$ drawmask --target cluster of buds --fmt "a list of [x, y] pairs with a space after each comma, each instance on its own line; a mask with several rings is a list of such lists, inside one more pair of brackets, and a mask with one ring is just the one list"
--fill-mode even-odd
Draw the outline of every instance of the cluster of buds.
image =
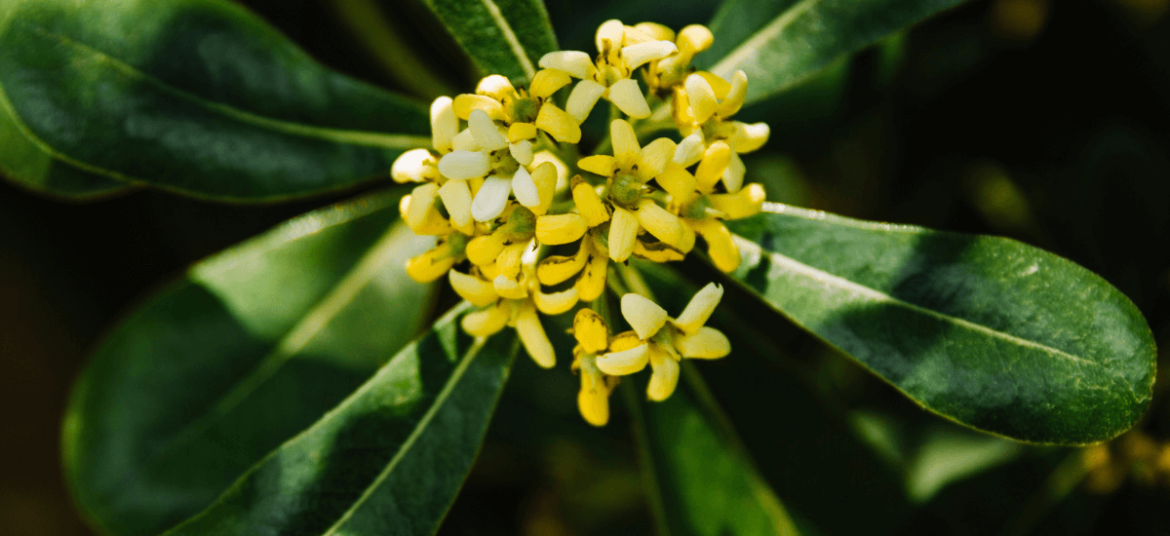
[[[648, 397], [663, 401], [676, 389], [682, 357], [714, 359], [730, 353], [730, 342], [717, 330], [703, 326], [721, 298], [722, 289], [712, 283], [699, 292], [676, 320], [645, 296], [628, 292], [620, 297], [622, 316], [633, 330], [615, 335], [593, 305], [610, 287], [609, 270], [633, 257], [659, 262], [682, 261], [701, 238], [714, 265], [726, 273], [736, 269], [741, 257], [723, 221], [758, 214], [765, 197], [762, 185], [744, 183], [745, 167], [739, 155], [761, 148], [770, 134], [766, 123], [746, 124], [730, 120], [744, 102], [748, 81], [741, 70], [728, 81], [690, 66], [693, 57], [713, 44], [710, 30], [695, 24], [676, 33], [660, 24], [644, 23], [632, 27], [611, 19], [596, 32], [597, 56], [573, 50], [545, 54], [527, 87], [517, 87], [499, 74], [481, 79], [475, 93], [437, 99], [431, 106], [432, 148], [407, 151], [395, 161], [390, 172], [395, 181], [419, 183], [399, 206], [404, 219], [415, 233], [439, 237], [435, 248], [406, 262], [409, 276], [426, 283], [446, 276], [457, 293], [477, 308], [461, 320], [465, 332], [485, 338], [511, 325], [538, 366], [552, 368], [557, 358], [539, 317], [576, 311], [572, 330], [577, 341], [572, 368], [580, 374], [579, 410], [589, 423], [600, 426], [608, 421], [608, 396], [620, 377], [652, 366]], [[613, 105], [609, 134], [612, 153], [580, 157], [581, 126], [602, 98]], [[669, 111], [679, 135], [640, 142], [637, 128], [653, 121], [651, 105]], [[566, 97], [558, 101], [558, 92], [571, 86]]]

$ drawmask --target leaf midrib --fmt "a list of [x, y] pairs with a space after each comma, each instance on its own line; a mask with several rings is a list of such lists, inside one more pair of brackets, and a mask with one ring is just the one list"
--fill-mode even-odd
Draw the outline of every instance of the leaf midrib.
[[1080, 364], [1087, 364], [1106, 369], [1102, 363], [1073, 355], [1062, 350], [1029, 340], [957, 317], [946, 314], [898, 299], [886, 293], [865, 286], [806, 264], [776, 252], [764, 250], [760, 245], [738, 235], [732, 235], [740, 251], [749, 251], [761, 256], [766, 256], [773, 264], [807, 276], [817, 281], [895, 306], [900, 307], [1011, 343], [1033, 349]]
[[231, 389], [203, 412], [177, 432], [142, 462], [142, 468], [149, 468], [165, 458], [166, 454], [191, 443], [223, 417], [245, 400], [276, 373], [317, 335], [378, 273], [389, 260], [396, 232], [400, 228], [395, 224], [384, 234], [326, 296], [319, 301], [276, 343], [271, 351], [243, 378], [235, 383]]
[[503, 16], [498, 6], [491, 0], [479, 0], [496, 23], [508, 44], [514, 56], [516, 56], [526, 76], [531, 80], [535, 74], [535, 69], [523, 46], [519, 41], [509, 22]]
[[[83, 42], [78, 41], [67, 35], [51, 32], [41, 26], [25, 21], [12, 22], [29, 25], [34, 33], [97, 58], [128, 77], [143, 81], [172, 96], [192, 103], [214, 113], [242, 123], [286, 134], [351, 145], [375, 147], [398, 150], [430, 146], [430, 137], [363, 131], [335, 129], [270, 118], [228, 105], [211, 101], [165, 82], [124, 61]], [[48, 153], [63, 159], [69, 160], [68, 156], [60, 154], [44, 145], [42, 140], [37, 139]]]
[[737, 65], [757, 50], [765, 43], [778, 35], [800, 15], [806, 12], [822, 0], [802, 0], [785, 11], [759, 30], [754, 33], [711, 68], [711, 72], [718, 74], [724, 73], [720, 76], [731, 75], [727, 70]]

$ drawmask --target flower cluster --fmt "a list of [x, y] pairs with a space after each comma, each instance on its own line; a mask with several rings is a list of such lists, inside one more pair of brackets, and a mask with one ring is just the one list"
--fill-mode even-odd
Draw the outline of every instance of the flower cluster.
[[[614, 335], [594, 304], [608, 288], [621, 288], [608, 277], [611, 269], [633, 257], [659, 262], [681, 261], [701, 239], [715, 265], [726, 273], [735, 270], [741, 257], [723, 221], [759, 213], [765, 194], [760, 184], [743, 185], [745, 168], [739, 155], [761, 148], [770, 134], [766, 123], [748, 124], [730, 120], [744, 102], [748, 81], [741, 70], [729, 81], [689, 66], [694, 56], [712, 45], [711, 31], [697, 24], [677, 32], [652, 22], [629, 26], [611, 19], [598, 28], [596, 56], [574, 50], [546, 54], [526, 88], [496, 74], [480, 80], [475, 93], [437, 99], [431, 106], [432, 148], [407, 151], [395, 161], [390, 172], [395, 181], [418, 183], [399, 208], [414, 233], [439, 237], [435, 248], [406, 262], [408, 275], [423, 283], [447, 277], [455, 291], [477, 308], [461, 320], [465, 332], [483, 338], [514, 326], [528, 354], [542, 367], [553, 368], [557, 358], [538, 315], [559, 315], [576, 309], [572, 331], [577, 341], [572, 368], [580, 374], [579, 410], [589, 423], [600, 426], [608, 421], [608, 397], [619, 377], [652, 367], [648, 396], [656, 402], [668, 398], [677, 384], [681, 358], [720, 358], [730, 353], [730, 344], [721, 332], [703, 325], [721, 298], [722, 289], [712, 283], [700, 291], [676, 320], [645, 296], [628, 292], [621, 296], [621, 315], [633, 330]], [[603, 98], [612, 104], [608, 153], [580, 157], [581, 125]], [[639, 131], [660, 130], [651, 106], [669, 112], [679, 135], [640, 142]], [[569, 87], [567, 98], [556, 96]]]

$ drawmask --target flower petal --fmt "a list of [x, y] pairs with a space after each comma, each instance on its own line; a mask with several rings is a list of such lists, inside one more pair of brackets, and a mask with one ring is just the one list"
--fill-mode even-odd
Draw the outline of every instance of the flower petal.
[[472, 202], [472, 215], [476, 221], [484, 222], [493, 220], [502, 213], [511, 192], [511, 179], [495, 176], [491, 176], [486, 179]]
[[649, 117], [651, 112], [637, 81], [627, 78], [618, 81], [609, 87], [608, 99], [612, 102], [624, 113], [632, 118], [639, 119]]
[[506, 137], [500, 133], [496, 125], [490, 118], [487, 113], [479, 109], [471, 111], [469, 118], [469, 128], [476, 142], [480, 147], [489, 151], [494, 151], [508, 146], [508, 142]]
[[442, 96], [433, 101], [430, 110], [430, 119], [432, 134], [432, 145], [437, 152], [446, 153], [452, 149], [452, 140], [459, 131], [458, 119], [453, 108], [453, 101], [450, 97]]
[[693, 74], [688, 76], [685, 82], [686, 91], [693, 116], [696, 123], [703, 123], [713, 115], [718, 105], [714, 90], [708, 82], [700, 75]]
[[704, 325], [717, 306], [723, 294], [723, 288], [712, 281], [695, 294], [684, 310], [673, 323], [686, 334], [694, 334]]
[[443, 156], [439, 162], [439, 170], [442, 175], [453, 180], [464, 180], [486, 175], [491, 169], [488, 154], [476, 151], [457, 150]]
[[663, 308], [644, 296], [634, 293], [627, 293], [621, 297], [621, 308], [623, 316], [638, 335], [640, 339], [645, 340], [656, 334], [665, 324], [668, 318], [667, 312]]
[[451, 270], [448, 274], [452, 287], [459, 296], [467, 300], [475, 306], [480, 307], [493, 303], [498, 299], [498, 295], [495, 290], [493, 283], [474, 276]]
[[516, 330], [527, 352], [537, 364], [543, 368], [552, 368], [555, 364], [555, 354], [552, 346], [541, 324], [534, 305], [530, 302], [522, 302], [516, 321]]
[[614, 205], [608, 238], [609, 257], [617, 262], [624, 262], [632, 253], [635, 245], [639, 224], [632, 212]]
[[671, 357], [656, 349], [651, 349], [651, 365], [653, 370], [647, 391], [648, 397], [654, 401], [663, 401], [670, 397], [677, 386], [680, 371], [679, 364]]
[[604, 373], [615, 376], [629, 375], [641, 371], [649, 363], [648, 350], [648, 344], [642, 344], [630, 349], [598, 356], [596, 363], [599, 369]]
[[628, 169], [636, 164], [641, 155], [641, 149], [632, 126], [627, 121], [620, 119], [616, 119], [611, 122], [610, 129], [612, 144], [617, 166], [623, 169]]
[[525, 169], [521, 167], [516, 172], [512, 180], [512, 189], [518, 202], [522, 205], [529, 208], [539, 206], [541, 201], [538, 189], [530, 174]]
[[659, 60], [677, 52], [678, 48], [674, 43], [667, 41], [650, 41], [622, 47], [622, 56], [627, 68], [632, 71], [649, 62]]
[[579, 79], [586, 79], [589, 75], [589, 70], [593, 65], [590, 55], [584, 52], [576, 51], [558, 51], [545, 54], [538, 62], [540, 67], [557, 69]]
[[573, 89], [566, 104], [566, 112], [575, 119], [578, 124], [584, 122], [597, 102], [606, 91], [606, 87], [592, 80], [581, 80]]
[[462, 228], [472, 221], [471, 206], [472, 199], [467, 181], [449, 180], [437, 191], [454, 225]]
[[701, 359], [717, 359], [727, 356], [731, 351], [731, 346], [727, 337], [721, 332], [714, 328], [703, 326], [693, 334], [677, 337], [673, 341], [676, 349], [683, 357]]

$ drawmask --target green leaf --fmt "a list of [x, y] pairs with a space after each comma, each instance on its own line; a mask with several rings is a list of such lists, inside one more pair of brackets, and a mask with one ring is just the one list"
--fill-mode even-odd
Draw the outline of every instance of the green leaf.
[[759, 474], [741, 447], [734, 431], [690, 364], [685, 362], [680, 385], [670, 398], [663, 402], [650, 402], [644, 394], [645, 378], [635, 388], [632, 381], [623, 386], [640, 447], [643, 451], [643, 472], [648, 483], [662, 535], [724, 536], [739, 535], [797, 535], [798, 531], [780, 501]]
[[862, 2], [851, 0], [727, 0], [709, 24], [716, 38], [712, 48], [699, 55], [697, 60], [715, 74], [728, 78], [737, 70], [744, 70], [749, 81], [746, 103], [751, 103], [770, 97], [804, 80], [841, 57], [855, 52], [905, 27], [960, 4], [966, 0], [870, 0]]
[[416, 236], [398, 221], [397, 195], [381, 194], [309, 214], [194, 266], [178, 281], [132, 313], [102, 342], [75, 388], [65, 419], [63, 445], [66, 473], [79, 502], [95, 523], [120, 536], [153, 536], [207, 507], [245, 471], [276, 447], [308, 427], [357, 388], [425, 326], [433, 287], [416, 283], [405, 274], [404, 260], [426, 249], [434, 238]]
[[558, 49], [557, 41], [543, 3], [539, 0], [423, 0], [425, 4], [437, 17], [472, 60], [482, 75], [499, 74], [508, 78], [515, 84], [527, 84], [538, 68], [537, 63], [544, 54]]
[[437, 322], [432, 332], [400, 352], [368, 382], [313, 427], [282, 446], [246, 474], [210, 508], [166, 534], [170, 535], [243, 534], [262, 536], [282, 534], [311, 535], [433, 535], [460, 488], [476, 456], [519, 346], [511, 331], [476, 343], [462, 331], [457, 321], [466, 307], [459, 307]]
[[768, 202], [762, 215], [731, 223], [744, 261], [733, 275], [787, 317], [848, 354], [928, 410], [976, 429], [1034, 443], [1081, 444], [1113, 438], [1133, 425], [1150, 402], [1155, 370], [1155, 348], [1149, 327], [1136, 307], [1121, 293], [1093, 273], [1063, 258], [1009, 239], [938, 232], [921, 228], [860, 221]]
[[429, 145], [428, 115], [424, 106], [325, 69], [270, 27], [234, 3], [218, 0], [11, 0], [0, 5], [0, 105], [17, 120], [21, 129], [54, 158], [89, 172], [202, 197], [251, 201], [281, 199], [346, 188], [374, 176], [385, 176], [394, 158], [407, 148]]
[[84, 171], [58, 160], [39, 146], [21, 130], [21, 125], [4, 107], [0, 106], [0, 174], [19, 186], [41, 194], [73, 201], [85, 201], [130, 190], [131, 186], [123, 182]]

